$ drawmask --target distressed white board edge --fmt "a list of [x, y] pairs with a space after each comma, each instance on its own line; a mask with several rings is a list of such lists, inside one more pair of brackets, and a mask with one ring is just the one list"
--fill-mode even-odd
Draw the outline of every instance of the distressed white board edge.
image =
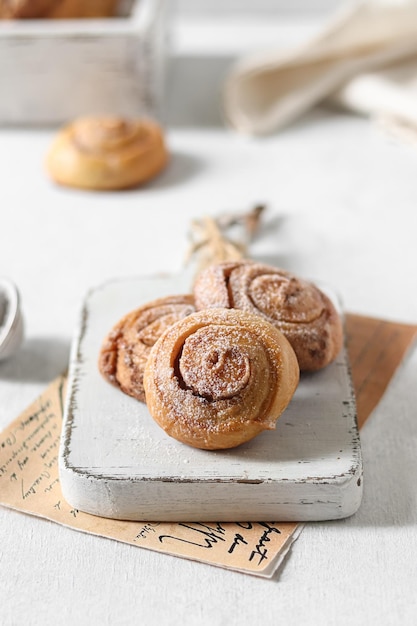
[[[118, 519], [167, 521], [221, 521], [225, 522], [274, 520], [285, 521], [314, 521], [343, 518], [355, 513], [361, 502], [363, 484], [361, 450], [355, 410], [355, 401], [346, 350], [342, 351], [337, 360], [317, 377], [303, 377], [292, 403], [277, 423], [277, 431], [261, 434], [251, 442], [231, 451], [211, 452], [192, 449], [171, 439], [150, 419], [139, 428], [147, 429], [145, 447], [124, 437], [123, 432], [132, 429], [132, 412], [143, 412], [138, 417], [138, 423], [147, 412], [145, 405], [129, 398], [97, 376], [96, 359], [105, 326], [108, 331], [121, 315], [142, 303], [163, 295], [188, 292], [188, 277], [153, 278], [124, 279], [110, 282], [90, 292], [85, 301], [71, 353], [68, 390], [59, 460], [61, 484], [64, 496], [77, 509], [93, 514]], [[315, 391], [318, 380], [321, 386], [330, 384], [336, 377], [340, 388], [340, 415], [324, 424], [319, 419], [312, 423], [300, 420], [297, 407], [306, 399], [320, 412], [320, 394]], [[94, 335], [98, 319], [91, 307], [96, 296], [112, 289], [121, 296], [127, 291], [130, 295], [112, 312], [107, 311], [109, 318], [96, 333], [92, 361], [86, 347], [86, 338]], [[122, 427], [122, 438], [114, 431], [114, 445], [106, 440], [105, 415], [93, 415], [98, 394], [103, 407], [110, 403], [111, 410], [106, 420], [114, 420], [113, 410], [128, 425]], [[288, 458], [269, 463], [271, 450], [277, 444]], [[138, 446], [142, 455], [146, 455], [148, 442], [151, 453], [147, 459], [134, 458]], [[305, 458], [292, 458], [291, 447], [303, 452]], [[91, 427], [94, 420], [100, 433], [94, 436]], [[126, 308], [131, 296], [133, 306]]]

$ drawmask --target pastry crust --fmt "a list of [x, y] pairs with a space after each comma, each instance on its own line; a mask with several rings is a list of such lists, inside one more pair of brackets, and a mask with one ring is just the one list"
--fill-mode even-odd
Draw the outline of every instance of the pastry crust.
[[115, 14], [119, 0], [0, 0], [0, 19], [24, 19], [47, 18], [86, 18], [109, 17]]
[[0, 19], [27, 19], [45, 17], [52, 6], [58, 0], [32, 0], [0, 0]]
[[101, 373], [107, 381], [118, 387], [125, 393], [141, 401], [145, 401], [143, 382], [144, 370], [151, 348], [162, 333], [175, 322], [189, 315], [195, 311], [193, 296], [187, 294], [164, 297], [150, 302], [126, 315], [114, 326], [105, 339], [100, 352], [98, 365]]
[[128, 120], [116, 117], [88, 117], [79, 119], [65, 127], [59, 132], [49, 151], [46, 164], [49, 174], [57, 183], [72, 187], [97, 190], [114, 190], [134, 187], [146, 182], [158, 174], [167, 163], [168, 155], [162, 131], [159, 125], [150, 120]]
[[276, 326], [288, 339], [296, 353], [301, 370], [312, 371], [318, 370], [326, 366], [335, 359], [343, 344], [343, 331], [341, 319], [330, 299], [315, 285], [281, 269], [247, 260], [213, 265], [200, 272], [195, 282], [194, 293], [197, 309], [220, 307], [236, 308], [258, 314]]
[[77, 19], [82, 18], [93, 18], [110, 17], [115, 16], [120, 0], [55, 0], [47, 16], [48, 18], [63, 19], [73, 18]]
[[145, 370], [144, 383], [147, 405], [152, 416], [168, 435], [193, 447], [210, 450], [232, 448], [250, 440], [264, 430], [274, 429], [276, 421], [291, 400], [299, 380], [299, 369], [295, 354], [289, 343], [278, 329], [260, 317], [243, 311], [224, 309], [212, 309], [195, 313], [176, 323], [161, 336], [151, 350]]

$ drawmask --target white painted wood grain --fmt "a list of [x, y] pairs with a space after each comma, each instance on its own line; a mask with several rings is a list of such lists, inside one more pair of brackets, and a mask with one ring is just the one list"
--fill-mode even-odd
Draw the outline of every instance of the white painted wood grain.
[[362, 462], [355, 413], [355, 404], [345, 350], [330, 366], [312, 374], [303, 374], [293, 399], [278, 421], [276, 430], [262, 433], [250, 442], [230, 450], [210, 451], [195, 449], [170, 438], [152, 419], [145, 404], [137, 401], [106, 382], [98, 371], [97, 362], [101, 344], [107, 333], [122, 316], [141, 305], [163, 296], [190, 292], [191, 280], [187, 274], [170, 277], [131, 278], [111, 281], [91, 291], [84, 302], [72, 350], [60, 456], [60, 479], [64, 497], [76, 508], [93, 514], [122, 519], [177, 521], [260, 521], [265, 520], [298, 521], [344, 518], [357, 511], [362, 497]]

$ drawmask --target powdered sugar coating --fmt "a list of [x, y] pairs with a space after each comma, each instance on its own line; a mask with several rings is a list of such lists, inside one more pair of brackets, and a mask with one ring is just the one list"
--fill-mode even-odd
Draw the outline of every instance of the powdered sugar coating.
[[209, 449], [231, 448], [251, 439], [263, 430], [274, 428], [276, 420], [288, 404], [298, 383], [299, 371], [295, 354], [285, 337], [272, 325], [258, 317], [242, 311], [223, 309], [213, 309], [193, 314], [175, 324], [162, 335], [152, 348], [145, 370], [144, 383], [147, 405], [156, 422], [171, 436], [194, 447]]
[[[251, 367], [251, 360], [259, 358], [258, 351], [242, 350], [242, 345], [245, 335], [241, 331], [237, 337], [233, 337], [236, 331], [217, 325], [197, 330], [194, 334], [186, 338], [178, 361], [179, 375], [187, 388], [197, 395], [204, 397], [210, 400], [219, 400], [225, 398], [230, 398], [243, 391], [250, 381]], [[266, 357], [264, 366], [268, 365]], [[235, 344], [239, 343], [239, 347]]]
[[317, 286], [281, 269], [247, 260], [213, 265], [202, 271], [196, 279], [194, 290], [196, 306], [199, 310], [216, 307], [227, 307], [240, 309], [259, 315], [273, 324], [287, 337], [296, 352], [301, 370], [317, 370], [329, 364], [338, 354], [342, 346], [343, 339], [342, 322], [332, 302]]

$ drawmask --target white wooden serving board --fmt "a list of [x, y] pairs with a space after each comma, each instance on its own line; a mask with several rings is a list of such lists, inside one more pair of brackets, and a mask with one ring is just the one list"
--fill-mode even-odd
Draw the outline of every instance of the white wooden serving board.
[[145, 405], [124, 394], [103, 379], [97, 368], [98, 355], [104, 336], [123, 315], [144, 303], [162, 296], [190, 292], [190, 279], [185, 275], [174, 277], [130, 278], [109, 282], [91, 291], [85, 300], [71, 353], [67, 399], [60, 451], [60, 477], [64, 498], [77, 509], [97, 515], [119, 519], [150, 521], [308, 521], [343, 518], [354, 513], [359, 508], [362, 492], [362, 461], [355, 411], [355, 403], [346, 352], [342, 351], [335, 362], [320, 372], [301, 376], [300, 384], [289, 406], [278, 421], [276, 430], [264, 432], [247, 444], [227, 451], [207, 451], [191, 448], [171, 438], [153, 421]]

